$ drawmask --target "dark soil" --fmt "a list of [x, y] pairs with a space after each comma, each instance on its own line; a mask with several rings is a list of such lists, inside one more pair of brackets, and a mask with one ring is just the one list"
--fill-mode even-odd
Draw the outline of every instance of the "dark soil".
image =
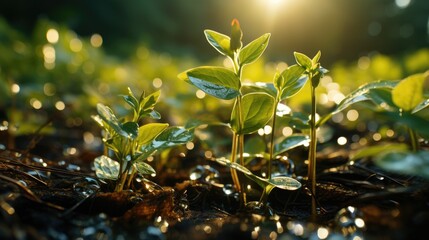
[[[50, 153], [51, 159], [39, 157], [34, 150], [39, 151], [50, 144], [48, 140], [31, 151], [0, 150], [0, 239], [303, 239], [314, 238], [319, 229], [328, 229], [330, 238], [349, 239], [359, 236], [363, 239], [424, 239], [425, 227], [429, 227], [429, 182], [416, 177], [400, 175], [384, 172], [373, 165], [369, 158], [352, 164], [348, 163], [347, 151], [329, 150], [318, 156], [317, 197], [319, 214], [317, 219], [310, 220], [311, 195], [302, 176], [305, 176], [305, 168], [297, 166], [295, 174], [304, 186], [293, 192], [274, 188], [268, 199], [269, 206], [265, 208], [253, 207], [240, 207], [237, 194], [226, 190], [231, 182], [229, 171], [216, 163], [199, 157], [195, 151], [184, 156], [179, 155], [172, 156], [173, 161], [184, 162], [174, 167], [162, 166], [157, 168], [158, 176], [144, 181], [134, 181], [133, 190], [111, 193], [112, 183], [98, 181], [91, 167], [92, 160], [97, 153], [83, 151], [72, 156]], [[209, 181], [205, 178], [190, 181], [189, 173], [197, 164], [218, 171], [217, 181]], [[258, 200], [261, 193], [259, 187], [248, 181], [247, 197], [249, 202]], [[252, 170], [258, 170], [260, 165], [256, 159]]]

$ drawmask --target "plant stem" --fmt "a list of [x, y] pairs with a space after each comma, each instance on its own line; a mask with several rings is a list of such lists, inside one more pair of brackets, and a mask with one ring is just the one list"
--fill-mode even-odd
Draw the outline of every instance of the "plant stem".
[[[232, 143], [231, 158], [231, 162], [235, 163], [236, 162], [237, 150], [238, 139], [238, 135], [234, 132], [233, 134]], [[231, 174], [232, 179], [235, 186], [238, 192], [241, 194], [241, 185], [240, 185], [236, 169], [230, 168]]]
[[[270, 138], [269, 158], [268, 161], [268, 171], [267, 176], [268, 174], [268, 179], [271, 180], [272, 176], [272, 164], [274, 152], [274, 135], [276, 124], [276, 112], [279, 101], [276, 100], [275, 106], [273, 112], [272, 130]], [[260, 200], [260, 204], [261, 202], [262, 206], [266, 206], [266, 201], [267, 203], [269, 193], [267, 192], [267, 188], [264, 188]]]
[[416, 152], [418, 149], [418, 138], [416, 133], [413, 129], [409, 128], [408, 129], [409, 134], [412, 150], [414, 152]]
[[[239, 136], [239, 146], [238, 144], [240, 160], [240, 165], [244, 166], [245, 165], [244, 160], [244, 135], [242, 134], [240, 135]], [[247, 202], [246, 192], [243, 190], [247, 188], [244, 185], [244, 183], [240, 183], [242, 184], [241, 189], [242, 189], [241, 196], [240, 196], [242, 201], [245, 206]]]
[[136, 169], [133, 165], [131, 172], [131, 174], [129, 174], [126, 186], [126, 187], [128, 190], [131, 186], [132, 181], [136, 173]]
[[[316, 148], [317, 144], [316, 129], [316, 125], [315, 127], [316, 121], [316, 103], [315, 88], [313, 85], [311, 88], [311, 108], [310, 129], [310, 141], [309, 156], [308, 177], [308, 181], [311, 185], [310, 190], [311, 188], [312, 198], [312, 204], [311, 213], [313, 218], [315, 218], [317, 213], [316, 208]], [[311, 82], [311, 77], [310, 80]]]
[[276, 124], [276, 114], [279, 101], [276, 101], [275, 106], [273, 112], [272, 130], [270, 140], [269, 160], [268, 165], [268, 179], [270, 180], [272, 177], [272, 164], [274, 152], [274, 136]]
[[[244, 167], [244, 159], [243, 155], [244, 145], [244, 135], [238, 134], [234, 132], [233, 139], [233, 145], [231, 154], [232, 156], [231, 161], [236, 162], [237, 148], [238, 146], [240, 163]], [[231, 175], [232, 173], [234, 183], [240, 196], [240, 205], [245, 207], [246, 203], [246, 196], [243, 190], [245, 186], [241, 186], [237, 172], [233, 169], [231, 169]], [[238, 132], [241, 132], [243, 128], [242, 109], [242, 94], [240, 93], [236, 99], [236, 116], [238, 116]], [[237, 75], [240, 80], [240, 89], [241, 87], [241, 82], [242, 68], [239, 63], [238, 56], [238, 52], [234, 52], [234, 57], [230, 59], [233, 61], [234, 71]]]

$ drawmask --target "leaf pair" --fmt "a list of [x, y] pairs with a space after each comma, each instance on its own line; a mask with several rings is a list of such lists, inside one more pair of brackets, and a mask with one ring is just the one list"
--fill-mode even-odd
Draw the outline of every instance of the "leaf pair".
[[270, 34], [268, 33], [264, 34], [258, 38], [251, 42], [243, 48], [242, 47], [241, 36], [242, 38], [242, 33], [237, 20], [234, 19], [232, 26], [231, 37], [225, 35], [212, 30], [205, 30], [204, 33], [209, 44], [214, 48], [220, 53], [230, 58], [230, 59], [234, 59], [237, 52], [240, 66], [243, 66], [252, 63], [258, 59], [263, 53], [268, 45]]
[[304, 68], [306, 73], [309, 77], [311, 79], [312, 85], [313, 87], [317, 87], [319, 84], [320, 80], [328, 70], [322, 67], [321, 66], [319, 62], [321, 56], [321, 52], [319, 50], [316, 55], [311, 59], [309, 57], [304, 54], [298, 52], [294, 52], [295, 59], [298, 64], [299, 65]]
[[155, 112], [154, 107], [158, 100], [160, 96], [160, 91], [157, 91], [153, 93], [146, 97], [144, 91], [141, 95], [139, 99], [136, 98], [130, 88], [128, 88], [128, 95], [124, 95], [122, 96], [125, 101], [125, 102], [129, 104], [133, 110], [133, 120], [134, 122], [138, 122], [141, 118], [148, 116], [155, 119], [159, 119], [161, 118], [160, 114], [156, 111]]
[[[145, 134], [146, 138], [141, 140], [139, 147], [139, 150], [131, 160], [131, 163], [140, 174], [147, 175], [156, 173], [152, 166], [143, 161], [146, 159], [157, 151], [160, 151], [164, 149], [178, 145], [184, 144], [192, 140], [193, 134], [187, 130], [179, 127], [171, 127], [166, 129], [166, 127], [161, 127], [160, 123], [158, 127], [148, 124], [142, 127], [154, 128]], [[118, 178], [120, 170], [120, 163], [104, 155], [95, 158], [94, 162], [97, 178], [115, 180]]]

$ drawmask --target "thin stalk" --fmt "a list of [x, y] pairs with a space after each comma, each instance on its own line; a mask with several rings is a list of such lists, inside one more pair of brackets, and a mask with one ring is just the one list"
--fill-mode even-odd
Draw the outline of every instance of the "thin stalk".
[[[309, 156], [308, 177], [308, 181], [311, 185], [310, 190], [311, 188], [312, 198], [312, 206], [311, 213], [313, 218], [315, 218], [317, 213], [316, 208], [316, 148], [317, 144], [316, 129], [316, 104], [315, 87], [311, 86], [311, 118], [309, 124], [310, 122], [310, 141]], [[310, 80], [311, 82], [311, 77]]]
[[132, 181], [137, 171], [135, 167], [133, 166], [132, 165], [131, 174], [130, 173], [127, 181], [126, 187], [128, 190], [131, 186]]
[[[114, 192], [119, 192], [123, 190], [124, 186], [127, 176], [127, 172], [128, 166], [123, 167], [121, 163], [120, 165], [120, 169], [117, 183], [116, 184]], [[122, 159], [122, 164], [124, 160], [125, 161], [127, 160], [123, 159]]]
[[419, 146], [418, 139], [416, 132], [413, 129], [409, 128], [408, 127], [409, 134], [412, 150], [414, 152], [416, 152], [418, 149], [418, 144]]
[[[231, 155], [232, 156], [231, 161], [236, 162], [237, 149], [239, 152], [239, 156], [240, 164], [244, 167], [244, 159], [243, 155], [244, 143], [244, 136], [234, 132], [233, 137], [233, 143]], [[241, 186], [237, 172], [233, 169], [231, 169], [231, 175], [232, 173], [234, 183], [240, 196], [240, 204], [245, 205], [246, 203], [246, 198], [245, 194], [243, 190], [245, 186]], [[242, 97], [241, 92], [236, 99], [236, 114], [238, 117], [238, 133], [243, 129], [242, 108]], [[239, 63], [238, 56], [238, 52], [234, 52], [234, 57], [230, 59], [233, 63], [234, 71], [237, 75], [241, 82], [242, 68]], [[241, 83], [240, 86], [241, 88]]]
[[[276, 101], [276, 103], [273, 112], [272, 131], [271, 133], [270, 140], [269, 156], [268, 163], [268, 179], [271, 180], [272, 176], [272, 164], [274, 152], [274, 135], [276, 124], [276, 112], [279, 101]], [[268, 194], [266, 186], [263, 190], [263, 192], [260, 199], [260, 203], [264, 206], [265, 206], [268, 199], [269, 192]]]
[[[243, 158], [244, 152], [244, 135], [242, 134], [240, 135], [239, 136], [239, 146], [238, 144], [240, 159], [240, 165], [244, 166], [245, 165], [244, 160], [244, 156]], [[246, 205], [247, 201], [246, 193], [244, 191], [245, 187], [243, 182], [241, 187], [242, 191], [243, 189], [241, 198], [242, 200], [244, 205]]]
[[[231, 162], [235, 163], [236, 162], [237, 150], [238, 140], [238, 136], [234, 131], [232, 141], [231, 158]], [[240, 185], [236, 169], [230, 168], [231, 174], [232, 179], [235, 186], [238, 192], [241, 193], [241, 185]]]
[[276, 114], [279, 101], [276, 101], [273, 112], [272, 130], [270, 138], [270, 146], [269, 153], [268, 172], [268, 179], [271, 180], [272, 176], [272, 164], [274, 152], [274, 136], [276, 124]]

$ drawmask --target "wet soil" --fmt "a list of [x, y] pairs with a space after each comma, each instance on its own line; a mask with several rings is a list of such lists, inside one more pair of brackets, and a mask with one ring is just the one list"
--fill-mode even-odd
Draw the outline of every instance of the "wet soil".
[[[246, 182], [248, 188], [246, 192], [249, 203], [247, 207], [240, 207], [237, 193], [232, 189], [229, 170], [212, 161], [200, 157], [195, 152], [185, 155], [173, 155], [171, 161], [182, 164], [171, 166], [157, 166], [158, 176], [146, 179], [136, 179], [133, 183], [133, 189], [112, 194], [113, 183], [98, 181], [90, 164], [97, 153], [82, 151], [78, 154], [66, 156], [50, 153], [51, 159], [35, 154], [44, 152], [36, 147], [32, 149], [40, 152], [6, 149], [0, 150], [0, 239], [319, 239], [424, 239], [429, 222], [429, 182], [414, 176], [401, 175], [385, 172], [373, 165], [369, 158], [350, 164], [347, 151], [331, 149], [318, 156], [317, 192], [318, 214], [317, 220], [310, 217], [311, 196], [304, 178], [305, 167], [297, 166], [294, 175], [304, 186], [296, 191], [274, 189], [268, 199], [268, 207], [262, 208], [252, 205], [260, 196], [261, 190], [250, 181]], [[202, 172], [197, 179], [190, 180], [190, 174], [196, 166], [202, 166], [209, 172]], [[258, 171], [258, 160], [251, 169]], [[322, 231], [327, 232], [326, 238]]]

